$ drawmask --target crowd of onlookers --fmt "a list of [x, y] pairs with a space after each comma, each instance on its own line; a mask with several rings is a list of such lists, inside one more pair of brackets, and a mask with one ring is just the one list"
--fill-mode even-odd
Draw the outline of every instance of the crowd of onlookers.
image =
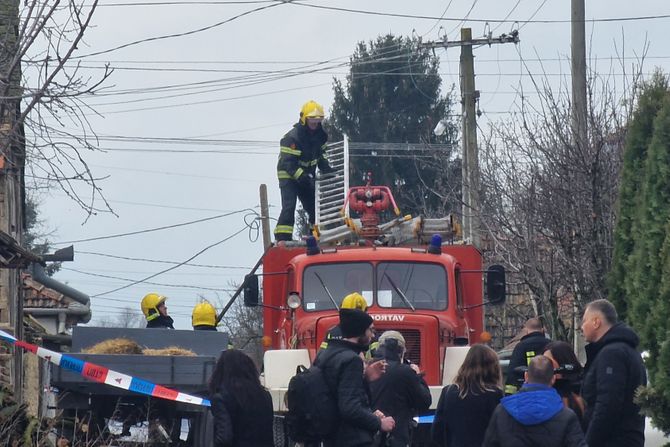
[[[635, 390], [646, 383], [646, 374], [641, 357], [637, 350], [638, 338], [631, 328], [618, 321], [614, 306], [608, 300], [597, 300], [586, 306], [581, 327], [586, 343], [586, 364], [582, 367], [570, 345], [561, 341], [549, 341], [538, 318], [529, 320], [524, 327], [525, 334], [514, 348], [505, 381], [496, 352], [484, 344], [473, 345], [469, 350], [453, 382], [442, 390], [432, 424], [429, 443], [435, 446], [463, 447], [530, 446], [642, 447], [644, 443], [644, 419], [633, 399]], [[337, 430], [323, 440], [305, 443], [305, 447], [406, 446], [411, 445], [414, 417], [427, 411], [431, 403], [431, 395], [419, 368], [405, 360], [405, 341], [400, 333], [387, 330], [373, 345], [374, 331], [373, 319], [367, 314], [363, 300], [350, 299], [352, 305], [339, 309], [340, 324], [327, 339], [315, 360], [336, 400], [340, 415]], [[256, 367], [248, 356], [236, 350], [222, 352], [211, 379], [210, 392], [215, 425], [215, 446], [273, 447], [273, 410], [270, 395], [261, 385]]]

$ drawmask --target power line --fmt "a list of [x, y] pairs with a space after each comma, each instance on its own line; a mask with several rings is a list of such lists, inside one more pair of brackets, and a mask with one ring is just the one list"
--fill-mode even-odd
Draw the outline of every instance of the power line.
[[255, 8], [247, 11], [222, 21], [200, 28], [184, 32], [152, 37], [138, 40], [105, 50], [103, 50], [79, 56], [74, 56], [70, 59], [79, 59], [108, 53], [143, 43], [191, 35], [209, 30], [223, 25], [245, 16], [267, 9], [273, 8], [281, 5], [290, 3], [291, 0], [284, 0], [279, 3], [275, 3], [268, 5]]
[[[97, 7], [126, 7], [149, 6], [181, 6], [186, 5], [190, 6], [199, 5], [225, 5], [250, 4], [275, 3], [276, 0], [235, 0], [233, 1], [229, 0], [225, 1], [221, 0], [213, 1], [215, 0], [206, 1], [198, 0], [196, 1], [170, 1], [148, 2], [118, 3], [102, 3], [97, 5]], [[92, 5], [84, 5], [89, 7]]]
[[105, 257], [124, 260], [163, 264], [182, 265], [192, 267], [220, 269], [234, 269], [251, 270], [252, 267], [248, 266], [239, 266], [221, 265], [203, 264], [185, 263], [176, 261], [160, 260], [146, 258], [142, 258], [122, 256], [105, 253], [85, 251], [77, 251], [77, 254], [81, 254]]
[[180, 227], [213, 220], [218, 219], [246, 211], [254, 213], [253, 209], [246, 209], [238, 210], [201, 219], [153, 228], [135, 231], [131, 232], [114, 234], [83, 239], [57, 242], [54, 242], [53, 245], [58, 245], [78, 243], [109, 239], [128, 236], [153, 232]]
[[199, 256], [206, 251], [223, 243], [231, 239], [246, 230], [249, 226], [245, 225], [241, 229], [229, 236], [206, 247], [196, 253], [184, 261], [178, 264], [148, 276], [139, 280], [133, 281], [123, 286], [104, 292], [92, 295], [94, 297], [98, 297], [119, 291], [141, 283], [143, 283], [160, 275], [180, 267]]
[[[319, 9], [359, 14], [377, 16], [443, 21], [448, 22], [459, 22], [463, 19], [457, 18], [453, 18], [410, 14], [382, 12], [320, 5], [309, 4], [296, 0], [289, 3], [291, 5]], [[571, 23], [571, 19], [534, 19], [530, 20], [510, 19], [476, 18], [469, 18], [468, 22], [493, 23], [518, 23], [522, 24], [529, 23], [547, 24], [560, 23]], [[602, 18], [587, 18], [584, 22], [607, 22], [636, 21], [660, 19], [665, 19], [670, 18], [670, 14], [663, 14], [659, 15], [632, 16], [624, 17]]]
[[[235, 289], [216, 288], [199, 286], [179, 284], [170, 284], [146, 281], [141, 281], [145, 284], [154, 285], [164, 287], [193, 289], [211, 291], [221, 291], [228, 292], [235, 291]], [[136, 281], [133, 279], [126, 278], [115, 276], [102, 274], [83, 271], [78, 269], [71, 268], [61, 267], [62, 270], [74, 272], [85, 275], [90, 276], [123, 281], [127, 282], [131, 282]]]

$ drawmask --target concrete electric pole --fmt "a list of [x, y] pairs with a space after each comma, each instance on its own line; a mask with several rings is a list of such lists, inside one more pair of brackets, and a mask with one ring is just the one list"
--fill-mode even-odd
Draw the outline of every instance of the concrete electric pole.
[[462, 204], [463, 237], [477, 247], [480, 247], [480, 200], [479, 196], [480, 184], [480, 175], [478, 149], [477, 141], [476, 104], [479, 98], [479, 93], [475, 88], [475, 74], [474, 70], [473, 45], [487, 45], [519, 42], [518, 31], [496, 37], [489, 36], [482, 38], [473, 39], [471, 28], [462, 28], [460, 41], [448, 41], [420, 43], [422, 48], [431, 48], [442, 47], [446, 49], [450, 47], [461, 47], [460, 64], [460, 82], [462, 101]]
[[585, 0], [571, 0], [571, 70], [572, 92], [572, 131], [574, 141], [579, 148], [585, 148], [588, 143], [588, 120], [587, 97], [586, 68], [585, 31]]
[[[588, 119], [587, 96], [586, 68], [585, 33], [585, 0], [571, 0], [571, 67], [572, 101], [571, 130], [573, 142], [579, 151], [585, 151], [588, 144]], [[580, 315], [578, 303], [583, 298], [575, 280], [575, 290], [573, 308], [573, 348], [581, 359], [585, 358], [583, 338], [578, 333]]]

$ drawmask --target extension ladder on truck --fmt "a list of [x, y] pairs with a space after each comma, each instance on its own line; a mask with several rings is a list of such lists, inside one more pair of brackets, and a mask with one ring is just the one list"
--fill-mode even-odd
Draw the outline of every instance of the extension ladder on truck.
[[333, 242], [347, 237], [352, 234], [352, 230], [347, 223], [349, 216], [349, 209], [343, 209], [349, 189], [349, 144], [346, 134], [343, 141], [333, 143], [328, 145], [326, 152], [326, 157], [334, 170], [332, 174], [324, 176], [320, 175], [316, 182], [315, 197], [315, 229], [321, 243]]

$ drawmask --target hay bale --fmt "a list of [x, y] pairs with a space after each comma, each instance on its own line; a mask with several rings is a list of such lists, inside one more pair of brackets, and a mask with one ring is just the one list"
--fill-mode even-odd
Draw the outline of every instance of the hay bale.
[[142, 352], [144, 355], [155, 356], [197, 356], [194, 352], [188, 349], [182, 348], [175, 346], [158, 349], [145, 348]]
[[92, 354], [142, 354], [143, 352], [141, 347], [139, 344], [132, 340], [124, 338], [117, 338], [103, 341], [83, 350], [82, 352]]

